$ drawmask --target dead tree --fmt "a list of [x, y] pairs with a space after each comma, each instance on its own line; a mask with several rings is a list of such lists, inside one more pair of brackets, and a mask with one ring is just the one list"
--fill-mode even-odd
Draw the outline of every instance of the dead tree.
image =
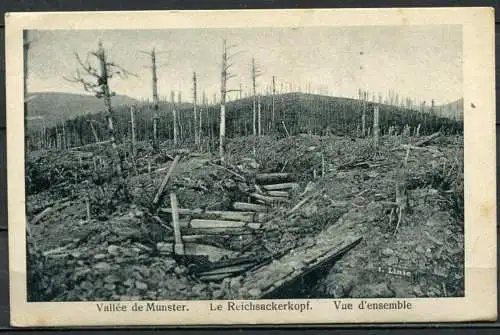
[[378, 105], [374, 105], [374, 111], [373, 130], [373, 134], [374, 146], [375, 150], [378, 150], [379, 142], [379, 107]]
[[227, 93], [233, 91], [238, 91], [228, 89], [227, 84], [228, 80], [236, 76], [230, 73], [229, 69], [233, 66], [229, 61], [231, 57], [228, 54], [228, 48], [225, 38], [223, 41], [222, 63], [221, 66], [221, 88], [220, 111], [220, 116], [219, 139], [219, 152], [221, 163], [224, 164], [225, 162], [225, 136], [226, 114], [226, 101]]
[[194, 122], [193, 126], [194, 132], [194, 137], [195, 145], [199, 146], [200, 142], [199, 134], [200, 134], [201, 129], [198, 129], [198, 125], [197, 118], [198, 120], [197, 105], [197, 81], [196, 72], [193, 72], [193, 110]]
[[157, 64], [156, 59], [157, 53], [154, 47], [151, 52], [142, 52], [150, 55], [151, 59], [152, 81], [152, 90], [153, 106], [154, 110], [153, 115], [153, 148], [156, 153], [159, 149], [158, 131], [159, 109], [159, 103], [157, 83]]
[[275, 76], [272, 76], [272, 104], [271, 109], [272, 107], [271, 122], [271, 129], [273, 129], [274, 131], [275, 119], [275, 101], [276, 89]]
[[171, 91], [171, 103], [172, 107], [173, 127], [173, 136], [174, 146], [177, 146], [178, 142], [178, 132], [177, 134], [178, 126], [177, 122], [178, 123], [176, 110], [175, 103], [175, 95], [174, 91]]
[[257, 111], [256, 107], [257, 103], [256, 80], [261, 74], [261, 72], [258, 68], [255, 63], [255, 58], [252, 58], [252, 64], [251, 71], [253, 94], [253, 135], [256, 136], [258, 132], [259, 136], [261, 132], [260, 118], [260, 114], [259, 117], [259, 123], [257, 128]]
[[116, 174], [121, 178], [123, 175], [123, 156], [117, 143], [116, 133], [114, 127], [113, 114], [113, 110], [110, 98], [116, 94], [110, 91], [109, 80], [115, 76], [119, 76], [124, 78], [132, 74], [115, 63], [108, 60], [103, 46], [101, 41], [99, 41], [97, 50], [89, 54], [97, 59], [98, 64], [95, 66], [87, 59], [84, 63], [76, 52], [75, 55], [83, 74], [77, 69], [75, 76], [71, 79], [66, 79], [72, 82], [80, 83], [86, 91], [92, 93], [98, 98], [104, 98], [105, 110], [105, 114], [107, 122], [107, 127], [114, 157], [114, 166]]
[[135, 108], [136, 107], [132, 106], [130, 108], [130, 113], [131, 133], [131, 148], [132, 156], [135, 157], [136, 157], [137, 153], [136, 146], [136, 134], [135, 115]]

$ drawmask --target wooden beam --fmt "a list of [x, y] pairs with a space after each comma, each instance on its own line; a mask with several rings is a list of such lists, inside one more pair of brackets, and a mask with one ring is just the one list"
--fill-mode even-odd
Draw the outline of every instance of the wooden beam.
[[166, 186], [170, 178], [175, 167], [180, 159], [180, 155], [177, 155], [171, 165], [166, 175], [162, 181], [153, 201], [153, 205], [155, 208], [158, 204], [162, 196]]
[[177, 198], [175, 193], [171, 193], [170, 195], [171, 201], [172, 215], [172, 219], [174, 231], [175, 242], [174, 246], [174, 250], [175, 254], [179, 255], [183, 255], [184, 253], [184, 246], [181, 238], [181, 234], [179, 222], [179, 215], [177, 211], [178, 203]]

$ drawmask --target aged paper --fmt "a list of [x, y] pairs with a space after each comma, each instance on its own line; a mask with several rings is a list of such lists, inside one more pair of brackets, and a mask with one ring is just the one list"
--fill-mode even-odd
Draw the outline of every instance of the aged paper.
[[11, 321], [13, 326], [274, 324], [484, 321], [496, 319], [496, 239], [494, 55], [494, 16], [492, 8], [422, 8], [414, 9], [379, 9], [14, 13], [6, 14], [7, 119]]

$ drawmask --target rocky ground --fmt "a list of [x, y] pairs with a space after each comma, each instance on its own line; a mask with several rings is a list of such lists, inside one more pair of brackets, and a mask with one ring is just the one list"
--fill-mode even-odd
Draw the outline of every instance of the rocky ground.
[[[269, 215], [276, 220], [266, 223], [280, 234], [263, 233], [253, 238], [242, 236], [239, 241], [215, 239], [211, 244], [225, 247], [238, 257], [265, 259], [310, 243], [319, 243], [322, 234], [341, 222], [349, 222], [364, 239], [329, 266], [298, 279], [285, 288], [287, 297], [436, 297], [463, 296], [463, 138], [440, 137], [422, 148], [410, 150], [406, 169], [409, 210], [396, 232], [397, 217], [390, 212], [400, 177], [399, 171], [407, 153], [403, 144], [416, 141], [412, 138], [385, 137], [379, 150], [374, 152], [368, 139], [303, 135], [279, 139], [259, 138], [255, 158], [251, 151], [253, 141], [249, 138], [232, 139], [228, 145], [228, 169], [242, 176], [244, 180], [217, 165], [214, 154], [185, 150], [172, 151], [170, 143], [164, 143], [162, 153], [154, 154], [148, 144], [141, 144], [135, 163], [127, 156], [127, 196], [116, 194], [117, 182], [112, 176], [107, 148], [90, 147], [62, 152], [32, 153], [27, 160], [27, 217], [29, 221], [29, 300], [79, 301], [83, 300], [196, 299], [237, 298], [251, 274], [245, 273], [219, 281], [205, 282], [198, 279], [191, 263], [172, 255], [166, 247], [173, 240], [169, 214], [151, 210], [151, 202], [173, 156], [179, 153], [182, 157], [167, 187], [168, 192], [176, 192], [181, 208], [211, 210], [227, 210], [234, 201], [248, 201], [248, 193], [253, 191], [255, 172], [289, 172], [300, 187], [291, 197], [291, 203], [275, 207]], [[283, 214], [313, 190], [318, 195], [285, 220]], [[168, 207], [169, 200], [167, 196], [160, 206]], [[266, 281], [272, 281], [273, 274], [270, 270]], [[37, 220], [37, 216], [48, 208], [48, 212]], [[87, 218], [87, 202], [91, 212]]]

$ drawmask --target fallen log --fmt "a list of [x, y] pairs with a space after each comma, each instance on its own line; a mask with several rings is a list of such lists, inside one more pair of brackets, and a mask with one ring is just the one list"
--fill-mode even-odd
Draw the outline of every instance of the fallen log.
[[285, 191], [267, 191], [267, 195], [272, 196], [281, 197], [285, 197], [285, 198], [289, 197], [289, 192]]
[[419, 147], [417, 146], [421, 146], [431, 141], [436, 138], [437, 138], [442, 135], [441, 134], [440, 132], [436, 132], [414, 143], [414, 146]]
[[271, 204], [283, 202], [288, 202], [288, 199], [284, 197], [277, 197], [267, 196], [256, 193], [251, 193], [250, 196], [258, 200], [260, 200], [264, 202], [264, 203]]
[[296, 183], [284, 183], [280, 184], [276, 184], [264, 185], [262, 187], [267, 191], [277, 190], [290, 189], [296, 189], [300, 186]]
[[158, 190], [153, 200], [153, 206], [156, 208], [162, 196], [170, 177], [171, 177], [173, 171], [175, 167], [180, 159], [180, 155], [177, 155], [171, 165], [167, 173], [162, 181]]
[[241, 202], [235, 202], [234, 204], [233, 202], [233, 207], [235, 210], [246, 211], [252, 211], [256, 212], [267, 213], [268, 211], [268, 207], [263, 205], [254, 204]]
[[265, 183], [281, 181], [288, 179], [290, 177], [289, 173], [283, 173], [279, 172], [281, 173], [267, 173], [257, 174], [255, 178], [257, 183]]

